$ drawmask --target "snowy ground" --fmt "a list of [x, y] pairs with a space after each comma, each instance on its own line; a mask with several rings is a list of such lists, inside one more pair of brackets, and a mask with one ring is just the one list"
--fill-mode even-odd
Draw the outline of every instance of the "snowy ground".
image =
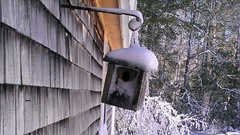
[[[194, 135], [216, 135], [214, 134], [210, 134], [205, 132], [197, 131], [192, 134]], [[240, 131], [236, 132], [228, 132], [224, 134], [215, 134], [218, 135], [240, 135]]]
[[[178, 114], [178, 112], [174, 109], [170, 103], [162, 101], [160, 97], [145, 97], [144, 105], [142, 110], [135, 112], [130, 111], [118, 108], [116, 112], [116, 116], [115, 131], [116, 134], [122, 134], [129, 135], [127, 134], [138, 135], [240, 135], [240, 128], [234, 129], [230, 127], [227, 127], [220, 130], [218, 127], [213, 126], [209, 126], [203, 121], [197, 119], [197, 118], [182, 114]], [[192, 131], [193, 130], [201, 130], [203, 131]]]

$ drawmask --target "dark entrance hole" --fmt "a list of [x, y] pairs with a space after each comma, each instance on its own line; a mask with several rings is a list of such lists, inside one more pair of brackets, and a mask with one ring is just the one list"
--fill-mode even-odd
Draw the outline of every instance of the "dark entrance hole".
[[124, 71], [122, 74], [121, 79], [126, 82], [127, 81], [129, 81], [131, 77], [131, 75], [129, 71]]

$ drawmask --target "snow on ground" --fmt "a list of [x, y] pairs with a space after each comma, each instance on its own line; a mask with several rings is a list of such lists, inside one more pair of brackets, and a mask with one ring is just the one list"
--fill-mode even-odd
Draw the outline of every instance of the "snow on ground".
[[221, 134], [210, 134], [203, 132], [193, 132], [193, 135], [240, 135], [240, 132], [228, 132], [224, 134], [223, 133]]
[[120, 62], [120, 63], [124, 63], [126, 66], [130, 66], [136, 68], [136, 67], [143, 70], [144, 71], [148, 72], [155, 71], [158, 69], [158, 62], [156, 57], [154, 53], [151, 51], [144, 48], [140, 47], [140, 45], [136, 43], [132, 43], [130, 48], [124, 48], [116, 50], [111, 51], [107, 53], [104, 59], [105, 61], [114, 63], [116, 64]]

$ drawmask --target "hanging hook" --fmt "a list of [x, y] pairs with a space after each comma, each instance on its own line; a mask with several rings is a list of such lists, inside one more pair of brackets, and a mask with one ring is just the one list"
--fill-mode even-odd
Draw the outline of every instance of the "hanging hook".
[[143, 22], [143, 17], [141, 12], [136, 10], [121, 9], [113, 8], [105, 8], [89, 7], [78, 6], [68, 5], [61, 5], [61, 7], [66, 8], [75, 9], [91, 11], [101, 12], [105, 13], [121, 15], [127, 15], [137, 17], [132, 19], [131, 19], [128, 25], [129, 29], [133, 31], [135, 31], [139, 29]]

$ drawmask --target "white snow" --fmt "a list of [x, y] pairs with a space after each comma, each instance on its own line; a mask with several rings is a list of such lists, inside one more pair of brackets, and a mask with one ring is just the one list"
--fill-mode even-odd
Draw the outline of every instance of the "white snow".
[[117, 128], [115, 129], [116, 134], [126, 134], [133, 133], [137, 135], [158, 135], [156, 134], [163, 135], [192, 135], [191, 133], [191, 129], [196, 129], [203, 130], [205, 129], [207, 125], [202, 121], [184, 114], [180, 114], [173, 108], [172, 104], [162, 100], [160, 97], [145, 97], [145, 100], [144, 104], [143, 109], [137, 112], [136, 113], [131, 111], [125, 110], [119, 108], [116, 113], [116, 124], [115, 122]]
[[107, 126], [105, 122], [102, 126], [101, 128], [100, 126], [99, 135], [108, 135]]
[[155, 71], [158, 69], [158, 62], [156, 57], [154, 53], [151, 51], [141, 47], [140, 46], [138, 43], [132, 43], [130, 48], [124, 48], [116, 50], [111, 51], [107, 53], [104, 59], [105, 61], [110, 62], [117, 64], [121, 63], [128, 64], [124, 66], [127, 66], [136, 67], [143, 70], [144, 71], [148, 72]]
[[136, 31], [137, 30], [141, 27], [142, 23], [141, 22], [136, 19], [138, 18], [135, 18], [131, 19], [131, 20], [128, 24], [129, 29], [133, 31]]

